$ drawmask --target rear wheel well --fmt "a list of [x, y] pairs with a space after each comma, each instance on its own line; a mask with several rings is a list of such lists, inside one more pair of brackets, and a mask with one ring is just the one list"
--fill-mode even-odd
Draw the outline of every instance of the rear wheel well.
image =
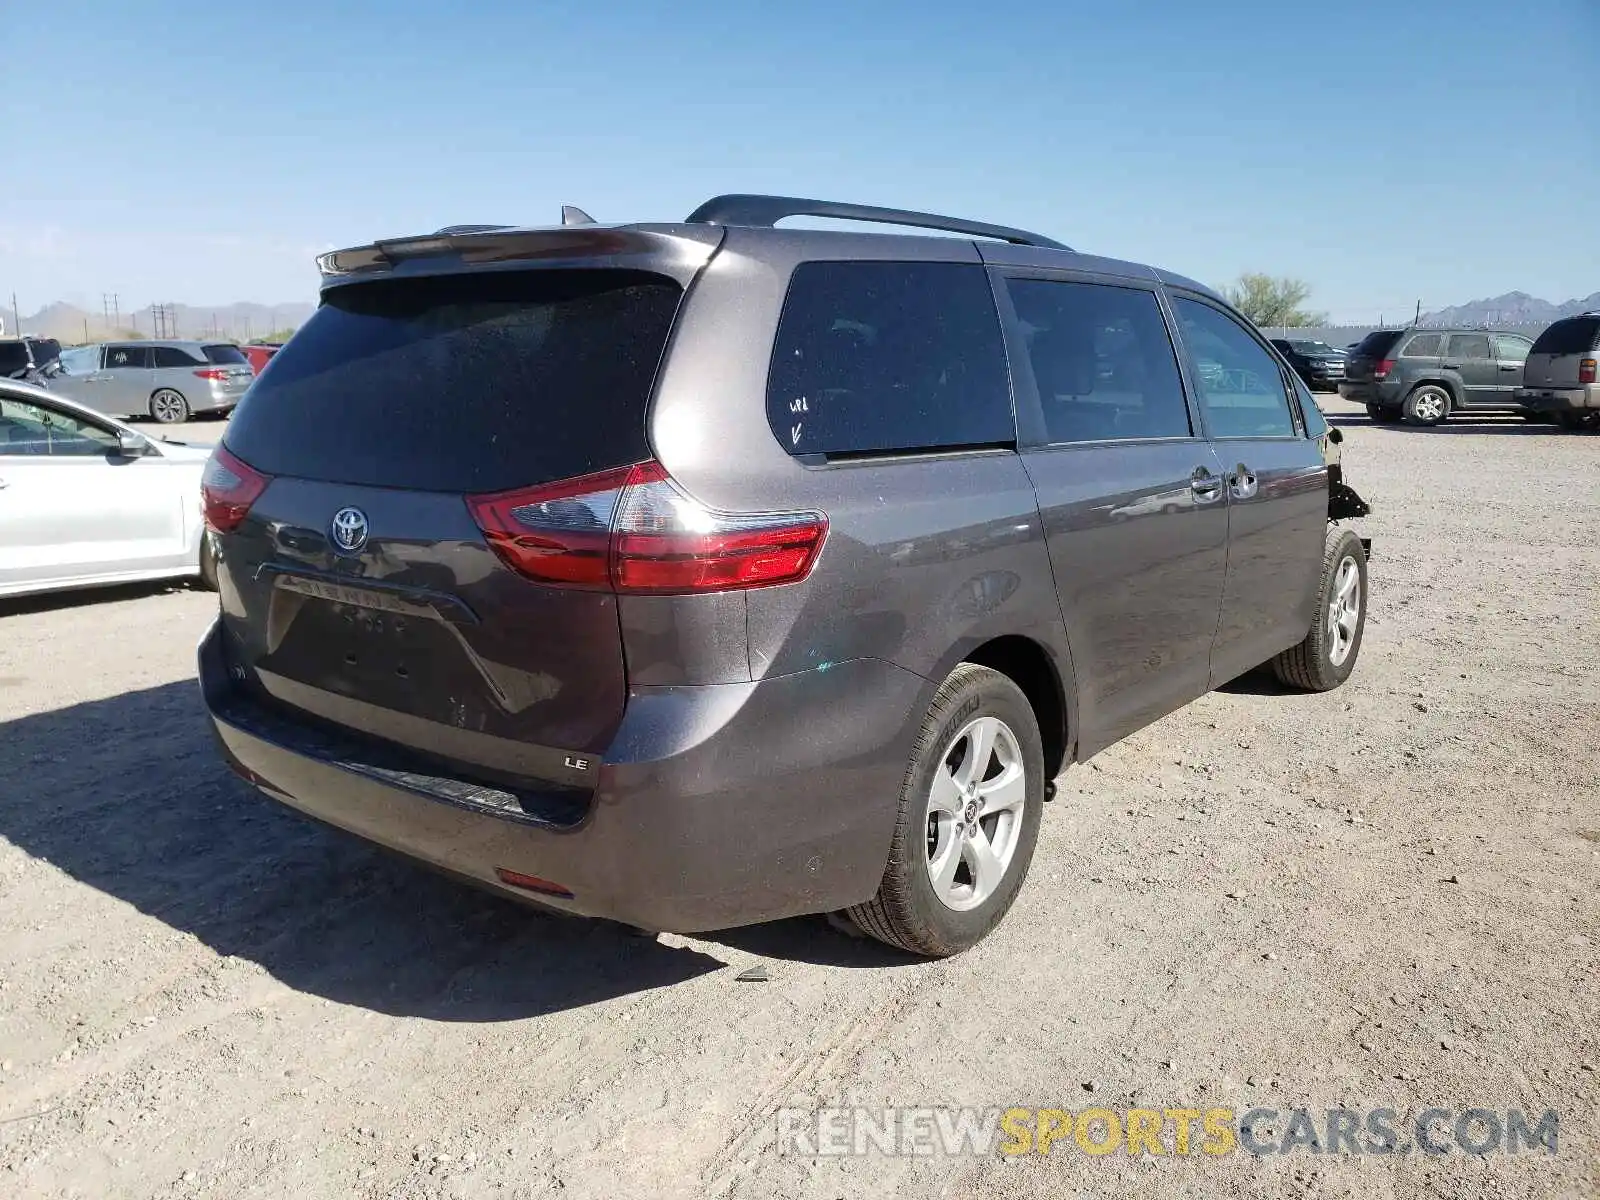
[[1434, 386], [1443, 389], [1451, 399], [1452, 405], [1456, 404], [1459, 399], [1455, 386], [1447, 379], [1424, 378], [1416, 381], [1407, 391], [1407, 396], [1419, 389], [1426, 386]]
[[966, 655], [964, 661], [989, 668], [1007, 676], [1022, 690], [1034, 712], [1040, 730], [1047, 780], [1053, 780], [1066, 765], [1067, 733], [1066, 707], [1064, 690], [1056, 668], [1044, 648], [1030, 638], [1009, 634], [984, 643]]

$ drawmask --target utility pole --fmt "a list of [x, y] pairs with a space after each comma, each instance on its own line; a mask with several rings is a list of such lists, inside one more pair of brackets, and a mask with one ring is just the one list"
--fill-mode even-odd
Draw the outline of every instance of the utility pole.
[[86, 315], [82, 320], [83, 326], [83, 344], [88, 345], [90, 341], [88, 326]]
[[1416, 304], [1415, 314], [1413, 324], [1414, 327], [1420, 324], [1420, 306], [1421, 302], [1419, 297]]
[[22, 333], [22, 326], [20, 318], [20, 313], [15, 292], [11, 293], [11, 304], [15, 326], [16, 335], [20, 337]]

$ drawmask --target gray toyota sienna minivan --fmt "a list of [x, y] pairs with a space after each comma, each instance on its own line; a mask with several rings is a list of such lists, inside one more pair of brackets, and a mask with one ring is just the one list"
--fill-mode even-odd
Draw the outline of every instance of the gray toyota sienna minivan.
[[[1026, 231], [910, 212], [773, 197], [723, 196], [678, 223], [599, 226], [572, 209], [561, 228], [459, 227], [325, 254], [321, 305], [242, 401], [206, 473], [204, 507], [220, 553], [220, 616], [199, 649], [202, 689], [227, 761], [273, 799], [497, 891], [653, 930], [699, 931], [806, 913], [844, 911], [869, 934], [927, 956], [960, 952], [1001, 920], [1023, 882], [1055, 775], [1240, 673], [1267, 662], [1291, 685], [1321, 691], [1341, 684], [1358, 660], [1366, 608], [1366, 543], [1334, 522], [1368, 510], [1340, 477], [1336, 432], [1260, 333], [1208, 289], [1168, 272], [1078, 253]], [[937, 228], [962, 238], [776, 228], [793, 215]]]

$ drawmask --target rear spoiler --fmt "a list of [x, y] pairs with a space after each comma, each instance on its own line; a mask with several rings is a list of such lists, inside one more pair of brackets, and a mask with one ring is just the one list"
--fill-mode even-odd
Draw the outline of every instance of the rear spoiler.
[[723, 238], [723, 230], [715, 226], [607, 226], [575, 224], [560, 227], [526, 228], [491, 226], [450, 227], [436, 233], [376, 241], [370, 244], [327, 252], [316, 258], [324, 289], [387, 274], [428, 275], [477, 268], [578, 265], [651, 270], [675, 277], [684, 285], [709, 259]]

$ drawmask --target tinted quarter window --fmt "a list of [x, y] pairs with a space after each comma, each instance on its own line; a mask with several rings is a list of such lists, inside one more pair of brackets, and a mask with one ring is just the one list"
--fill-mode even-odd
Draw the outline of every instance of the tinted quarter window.
[[30, 365], [30, 357], [26, 345], [21, 342], [0, 342], [0, 377], [15, 375], [25, 371]]
[[1579, 317], [1559, 321], [1548, 327], [1534, 342], [1531, 353], [1556, 355], [1585, 354], [1600, 348], [1600, 317]]
[[1047, 440], [1052, 443], [1190, 437], [1192, 432], [1175, 353], [1154, 292], [1096, 284], [1010, 278], [1005, 284], [1022, 328], [1041, 405]]
[[1220, 310], [1195, 300], [1180, 297], [1174, 300], [1195, 384], [1214, 438], [1294, 436], [1296, 431], [1281, 370], [1276, 361], [1243, 326]]
[[1449, 337], [1447, 354], [1451, 357], [1466, 360], [1485, 360], [1491, 357], [1488, 335], [1476, 334], [1456, 334]]
[[231, 451], [264, 472], [347, 483], [454, 492], [494, 491], [558, 480], [640, 461], [650, 456], [644, 420], [654, 378], [682, 293], [675, 281], [653, 274], [615, 270], [535, 270], [358, 283], [334, 289], [239, 404], [224, 438]]
[[151, 348], [147, 347], [120, 345], [110, 345], [106, 347], [105, 367], [115, 369], [149, 368], [152, 364]]
[[213, 364], [224, 365], [248, 365], [248, 359], [238, 346], [227, 344], [209, 344], [202, 347], [202, 351], [207, 361]]
[[1420, 334], [1412, 337], [1401, 350], [1402, 357], [1438, 357], [1441, 353], [1443, 338], [1440, 334]]
[[1360, 356], [1380, 359], [1389, 352], [1403, 334], [1399, 331], [1389, 330], [1385, 331], [1377, 331], [1368, 335], [1358, 344], [1353, 353]]
[[1008, 373], [999, 322], [986, 272], [979, 264], [860, 262], [810, 262], [795, 268], [780, 320], [768, 384], [768, 415], [773, 432], [791, 454], [850, 454], [1008, 444], [1015, 440]]
[[203, 361], [194, 357], [183, 349], [176, 347], [158, 346], [152, 348], [155, 367], [160, 368], [204, 366]]

